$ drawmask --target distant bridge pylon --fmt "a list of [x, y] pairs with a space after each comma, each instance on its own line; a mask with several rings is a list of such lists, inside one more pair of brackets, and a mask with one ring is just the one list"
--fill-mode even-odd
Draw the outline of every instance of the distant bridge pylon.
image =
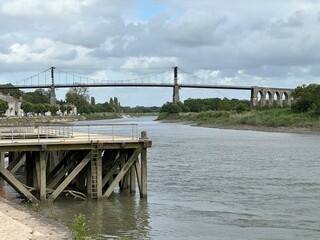
[[154, 87], [152, 88], [159, 87], [172, 88], [173, 90], [172, 102], [176, 103], [180, 101], [179, 92], [181, 88], [215, 89], [234, 90], [242, 90], [251, 92], [251, 106], [253, 107], [270, 105], [276, 102], [278, 107], [283, 107], [283, 103], [287, 106], [291, 106], [292, 94], [293, 89], [285, 88], [277, 88], [250, 86], [223, 85], [219, 84], [215, 84], [207, 80], [185, 72], [176, 66], [161, 72], [150, 74], [146, 76], [133, 76], [129, 78], [122, 79], [118, 77], [116, 80], [104, 79], [97, 79], [90, 77], [70, 73], [55, 67], [51, 67], [37, 74], [11, 84], [0, 85], [0, 91], [3, 89], [33, 89], [46, 88], [51, 90], [50, 104], [56, 104], [55, 88], [87, 87]]

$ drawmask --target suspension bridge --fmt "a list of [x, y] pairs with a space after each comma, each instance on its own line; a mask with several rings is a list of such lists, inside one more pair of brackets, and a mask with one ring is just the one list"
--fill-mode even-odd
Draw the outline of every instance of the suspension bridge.
[[291, 104], [291, 93], [294, 89], [284, 88], [277, 88], [250, 86], [224, 85], [216, 84], [208, 79], [199, 77], [193, 74], [188, 73], [176, 67], [160, 72], [140, 77], [135, 77], [123, 79], [119, 78], [115, 80], [109, 79], [96, 79], [91, 77], [78, 75], [55, 67], [51, 67], [41, 72], [10, 84], [0, 85], [0, 91], [3, 89], [35, 89], [44, 88], [51, 89], [51, 93], [50, 104], [56, 104], [55, 88], [61, 88], [84, 87], [96, 88], [109, 87], [156, 87], [173, 88], [173, 93], [172, 102], [176, 103], [180, 101], [179, 92], [180, 88], [185, 88], [237, 90], [251, 91], [251, 106], [254, 107], [258, 106], [259, 101], [261, 106], [265, 106], [267, 103], [267, 99], [269, 104], [273, 104], [274, 100], [282, 100], [277, 102], [278, 106], [283, 107], [283, 101], [285, 105], [290, 106]]

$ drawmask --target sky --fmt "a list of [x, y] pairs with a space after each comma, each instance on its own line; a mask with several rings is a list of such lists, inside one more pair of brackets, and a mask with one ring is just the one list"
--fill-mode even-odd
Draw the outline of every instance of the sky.
[[[320, 0], [226, 0], [222, 1], [214, 0], [107, 0], [0, 0], [0, 83], [12, 83], [30, 76], [53, 66], [63, 70], [97, 79], [110, 79], [139, 77], [172, 69], [175, 65], [184, 71], [214, 84], [294, 88], [303, 84], [319, 83], [320, 65]], [[123, 106], [160, 106], [164, 103], [172, 100], [172, 88], [90, 88], [90, 95], [95, 97], [96, 102], [105, 102], [111, 97], [117, 97]], [[250, 99], [250, 92], [230, 90], [216, 90], [180, 89], [181, 101], [188, 98], [221, 97]], [[58, 89], [57, 93], [58, 99], [62, 99], [67, 90]]]

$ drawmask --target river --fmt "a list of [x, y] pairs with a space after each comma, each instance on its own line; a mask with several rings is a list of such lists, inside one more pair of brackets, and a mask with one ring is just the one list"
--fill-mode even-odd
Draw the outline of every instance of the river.
[[148, 150], [148, 199], [140, 199], [138, 195], [132, 196], [126, 193], [114, 193], [110, 198], [97, 201], [73, 201], [57, 200], [48, 208], [41, 211], [45, 215], [62, 220], [68, 225], [73, 221], [74, 215], [80, 212], [84, 213], [90, 221], [92, 233], [98, 233], [126, 237], [130, 239], [271, 239], [320, 239], [320, 136], [312, 135], [233, 130], [195, 127], [178, 123], [162, 123], [155, 121], [153, 117], [144, 117], [116, 120], [106, 120], [94, 121], [100, 123], [120, 122], [124, 123], [133, 122], [139, 124], [139, 131], [146, 130], [153, 143], [152, 148]]

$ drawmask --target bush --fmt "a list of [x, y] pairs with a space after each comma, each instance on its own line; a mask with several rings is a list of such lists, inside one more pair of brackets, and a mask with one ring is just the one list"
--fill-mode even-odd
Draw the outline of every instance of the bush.
[[311, 84], [307, 86], [305, 85], [297, 87], [292, 94], [295, 99], [294, 103], [292, 105], [292, 110], [297, 113], [308, 112], [312, 112], [312, 113], [315, 117], [320, 116], [320, 85], [316, 84]]
[[84, 240], [88, 238], [88, 233], [89, 229], [88, 222], [84, 214], [80, 213], [81, 214], [76, 215], [74, 221], [70, 227], [73, 237], [74, 240]]
[[165, 112], [170, 114], [174, 114], [182, 112], [181, 106], [180, 108], [181, 103], [174, 103], [168, 102], [162, 106], [160, 110], [160, 112], [164, 113]]
[[0, 115], [3, 115], [6, 111], [8, 108], [8, 102], [0, 99]]
[[249, 110], [249, 109], [247, 105], [243, 103], [239, 103], [235, 108], [235, 109], [237, 113], [241, 113]]

